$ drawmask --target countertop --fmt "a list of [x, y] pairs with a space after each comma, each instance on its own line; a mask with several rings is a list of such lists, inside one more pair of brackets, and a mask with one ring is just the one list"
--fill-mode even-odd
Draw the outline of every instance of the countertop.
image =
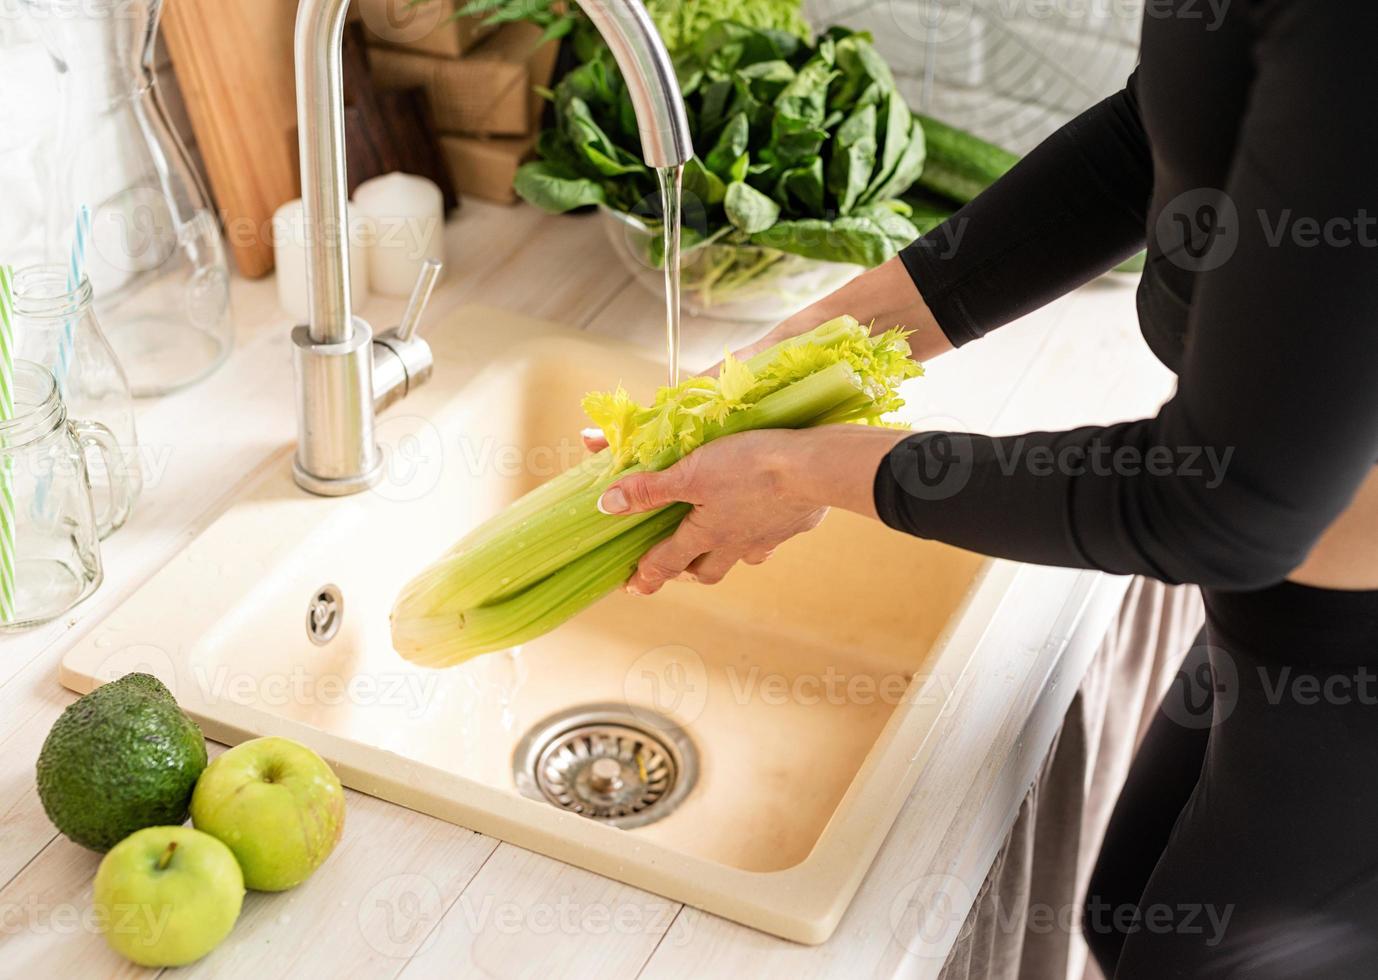
[[[178, 976], [250, 977], [353, 976], [629, 977], [776, 976], [933, 976], [1002, 839], [1124, 590], [1124, 579], [1068, 571], [1067, 594], [1076, 606], [1076, 629], [1031, 635], [976, 673], [948, 721], [948, 728], [833, 939], [819, 947], [800, 946], [351, 790], [345, 839], [320, 872], [291, 893], [247, 896], [239, 924], [219, 949]], [[99, 857], [56, 834], [36, 796], [32, 768], [47, 730], [73, 696], [57, 683], [57, 666], [67, 648], [206, 527], [245, 482], [294, 436], [287, 326], [270, 280], [233, 283], [236, 352], [214, 376], [188, 391], [140, 403], [139, 424], [146, 487], [132, 520], [104, 544], [105, 582], [93, 598], [56, 623], [0, 642], [0, 974], [19, 976], [130, 976], [157, 973], [128, 964], [107, 949], [90, 918], [91, 882]], [[1136, 417], [1153, 411], [1170, 389], [1171, 377], [1146, 351], [1135, 326], [1132, 280], [1100, 280], [976, 344], [931, 364], [906, 413], [918, 425], [1000, 433]], [[505, 208], [468, 201], [446, 229], [450, 268], [427, 313], [430, 320], [461, 304], [482, 302], [661, 349], [663, 301], [636, 283], [613, 255], [596, 218], [547, 216], [525, 206]], [[686, 317], [682, 358], [690, 370], [755, 337], [759, 328]], [[403, 301], [374, 298], [362, 312], [377, 328], [396, 322]]]

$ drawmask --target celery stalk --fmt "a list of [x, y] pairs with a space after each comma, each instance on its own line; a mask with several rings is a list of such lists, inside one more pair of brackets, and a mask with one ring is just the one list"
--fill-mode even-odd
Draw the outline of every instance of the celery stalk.
[[617, 588], [632, 574], [639, 559], [651, 546], [669, 536], [691, 508], [680, 503], [657, 512], [644, 521], [571, 562], [533, 586], [505, 600], [456, 613], [445, 613], [400, 621], [394, 618], [393, 638], [396, 649], [412, 662], [431, 667], [448, 667], [480, 654], [511, 648], [550, 631]]
[[[540, 510], [521, 499], [482, 530], [482, 535], [461, 541], [461, 547], [409, 586], [399, 603], [450, 614], [511, 596], [650, 517], [650, 512], [625, 516], [607, 516], [597, 510], [597, 501], [608, 486], [632, 471], [666, 469], [680, 457], [672, 450], [663, 451], [651, 464], [609, 473], [591, 483], [580, 480], [567, 495], [543, 498]], [[800, 427], [824, 412], [855, 397], [861, 389], [859, 378], [847, 364], [834, 364], [766, 397], [757, 404], [727, 417], [706, 434], [705, 441], [751, 429]]]
[[898, 405], [898, 383], [921, 372], [898, 328], [875, 336], [853, 318], [844, 315], [739, 363], [728, 356], [717, 379], [694, 378], [660, 391], [652, 405], [638, 406], [623, 392], [593, 393], [585, 401], [585, 410], [609, 435], [610, 447], [536, 489], [464, 537], [438, 561], [407, 584], [393, 607], [392, 623], [395, 648], [411, 661], [437, 666], [453, 664], [474, 655], [524, 642], [557, 626], [625, 580], [642, 553], [671, 532], [688, 509], [681, 504], [638, 515], [609, 516], [597, 511], [596, 503], [608, 486], [631, 472], [663, 470], [702, 444], [738, 432], [766, 428], [796, 428], [838, 421], [877, 421], [882, 413]]

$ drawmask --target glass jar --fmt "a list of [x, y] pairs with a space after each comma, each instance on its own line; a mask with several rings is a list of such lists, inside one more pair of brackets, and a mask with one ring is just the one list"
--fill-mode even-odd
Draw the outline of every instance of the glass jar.
[[63, 94], [52, 190], [46, 203], [52, 213], [46, 259], [66, 259], [78, 205], [88, 206], [92, 216], [91, 240], [86, 245], [86, 268], [110, 343], [121, 360], [136, 396], [160, 395], [199, 381], [224, 361], [232, 345], [228, 269], [220, 231], [205, 190], [183, 144], [173, 130], [156, 81], [153, 57], [162, 0], [21, 0], [55, 58]]
[[[103, 334], [93, 307], [93, 291], [90, 281], [84, 278], [75, 290], [69, 287], [67, 273], [62, 267], [38, 265], [16, 270], [13, 281], [16, 355], [39, 364], [51, 372], [67, 410], [75, 416], [99, 423], [112, 433], [117, 447], [113, 454], [93, 455], [88, 469], [96, 506], [104, 511], [118, 493], [127, 494], [130, 507], [143, 487], [132, 395], [120, 362]], [[114, 527], [122, 525], [129, 507]]]
[[103, 579], [98, 541], [127, 519], [130, 502], [127, 486], [117, 477], [105, 508], [94, 508], [85, 462], [88, 449], [97, 451], [112, 465], [119, 451], [111, 432], [97, 422], [70, 420], [51, 371], [33, 362], [19, 359], [14, 366], [14, 418], [0, 423], [0, 509], [12, 504], [12, 520], [0, 522], [0, 580], [0, 632], [24, 629], [58, 617], [91, 594]]

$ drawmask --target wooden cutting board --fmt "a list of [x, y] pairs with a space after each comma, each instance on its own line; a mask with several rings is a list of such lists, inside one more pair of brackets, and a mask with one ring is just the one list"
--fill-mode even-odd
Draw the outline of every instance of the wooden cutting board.
[[216, 199], [224, 218], [227, 243], [243, 276], [259, 278], [273, 269], [270, 218], [277, 207], [297, 196], [299, 162], [292, 134], [296, 126], [293, 39], [297, 0], [168, 0], [162, 17], [163, 31]]

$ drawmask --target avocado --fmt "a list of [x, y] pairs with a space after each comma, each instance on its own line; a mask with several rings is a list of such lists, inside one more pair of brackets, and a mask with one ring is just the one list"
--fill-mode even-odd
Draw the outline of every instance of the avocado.
[[180, 709], [171, 693], [155, 676], [134, 672], [93, 690], [67, 707], [50, 730], [37, 759], [37, 790], [46, 812], [58, 830], [80, 845], [103, 853], [133, 832], [149, 826], [182, 824], [186, 819], [193, 787], [207, 763], [206, 743], [198, 726]]

